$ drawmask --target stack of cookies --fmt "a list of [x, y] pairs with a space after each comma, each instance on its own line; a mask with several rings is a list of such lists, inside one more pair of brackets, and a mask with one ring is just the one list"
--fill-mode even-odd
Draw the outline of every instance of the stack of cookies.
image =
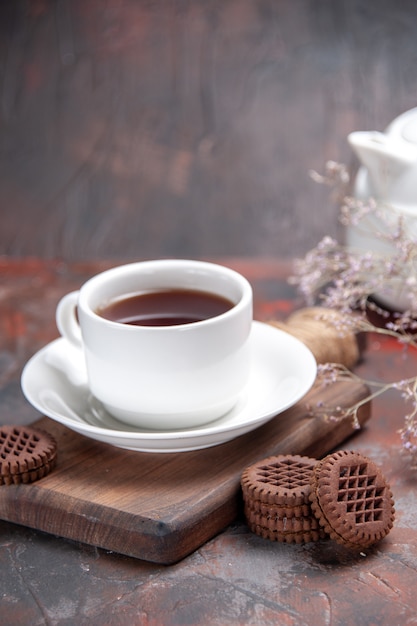
[[308, 457], [294, 456], [288, 455], [268, 458], [248, 468], [242, 476], [242, 487], [245, 505], [245, 513], [250, 529], [265, 538], [279, 541], [301, 543], [317, 540], [325, 535], [312, 511], [309, 498], [310, 492], [310, 481], [316, 461]]
[[47, 432], [28, 426], [20, 426], [6, 425], [0, 427], [0, 485], [8, 485], [24, 483], [31, 483], [45, 476], [55, 467], [57, 455], [57, 444], [54, 438]]
[[392, 528], [395, 514], [391, 490], [380, 470], [374, 462], [357, 452], [340, 451], [329, 455], [320, 461], [305, 456], [281, 455], [265, 459], [249, 467], [243, 472], [241, 482], [246, 520], [251, 531], [267, 539], [290, 543], [304, 543], [328, 537], [349, 548], [356, 549], [366, 548], [384, 538]]

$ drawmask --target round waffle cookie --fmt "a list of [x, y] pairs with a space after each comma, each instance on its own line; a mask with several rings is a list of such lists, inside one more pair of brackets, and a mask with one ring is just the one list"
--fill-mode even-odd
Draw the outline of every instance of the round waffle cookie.
[[317, 464], [312, 473], [310, 498], [313, 512], [326, 532], [337, 542], [350, 548], [357, 549], [368, 547], [385, 537], [393, 526], [395, 510], [390, 488], [377, 465], [369, 459], [357, 452], [339, 451], [327, 456]]
[[47, 475], [55, 467], [57, 454], [57, 445], [55, 440], [49, 433], [27, 426], [0, 426], [0, 485], [7, 485], [33, 482]]
[[257, 534], [265, 538], [276, 541], [301, 543], [316, 541], [325, 535], [312, 511], [309, 496], [312, 471], [318, 461], [314, 459], [296, 455], [280, 455], [265, 459], [247, 468], [242, 474], [241, 481], [245, 514], [249, 528]]

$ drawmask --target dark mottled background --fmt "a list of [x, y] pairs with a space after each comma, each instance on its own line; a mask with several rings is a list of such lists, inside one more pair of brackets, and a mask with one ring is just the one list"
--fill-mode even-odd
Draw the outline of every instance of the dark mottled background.
[[322, 171], [328, 159], [355, 164], [345, 136], [354, 129], [381, 130], [401, 112], [416, 105], [417, 81], [417, 3], [412, 0], [159, 0], [1, 0], [0, 9], [0, 254], [77, 259], [174, 256], [239, 256], [287, 258], [304, 253], [325, 234], [339, 235], [336, 206], [327, 189], [310, 180], [309, 169]]

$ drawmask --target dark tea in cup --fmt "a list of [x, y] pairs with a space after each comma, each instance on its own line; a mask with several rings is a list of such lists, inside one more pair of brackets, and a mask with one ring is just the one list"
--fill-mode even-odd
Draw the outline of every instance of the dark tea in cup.
[[98, 314], [108, 320], [125, 324], [141, 326], [169, 326], [187, 324], [202, 321], [222, 314], [231, 309], [234, 305], [232, 301], [219, 295], [198, 290], [178, 289], [166, 289], [162, 290], [149, 291], [118, 298], [97, 310]]

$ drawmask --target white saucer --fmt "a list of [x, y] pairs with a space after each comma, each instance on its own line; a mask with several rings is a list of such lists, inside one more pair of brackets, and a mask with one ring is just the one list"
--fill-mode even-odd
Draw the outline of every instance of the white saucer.
[[49, 344], [32, 357], [24, 368], [21, 381], [23, 392], [30, 403], [42, 413], [83, 435], [125, 449], [158, 453], [167, 452], [181, 452], [205, 448], [226, 442], [258, 427], [296, 403], [308, 392], [315, 380], [317, 367], [314, 357], [308, 348], [301, 342], [287, 333], [266, 324], [254, 321], [251, 333], [253, 365], [245, 395], [232, 410], [220, 419], [194, 429], [170, 431], [157, 431], [141, 429], [124, 424], [112, 417], [90, 393], [87, 383], [87, 377], [83, 360], [75, 349], [71, 347], [62, 337]]

